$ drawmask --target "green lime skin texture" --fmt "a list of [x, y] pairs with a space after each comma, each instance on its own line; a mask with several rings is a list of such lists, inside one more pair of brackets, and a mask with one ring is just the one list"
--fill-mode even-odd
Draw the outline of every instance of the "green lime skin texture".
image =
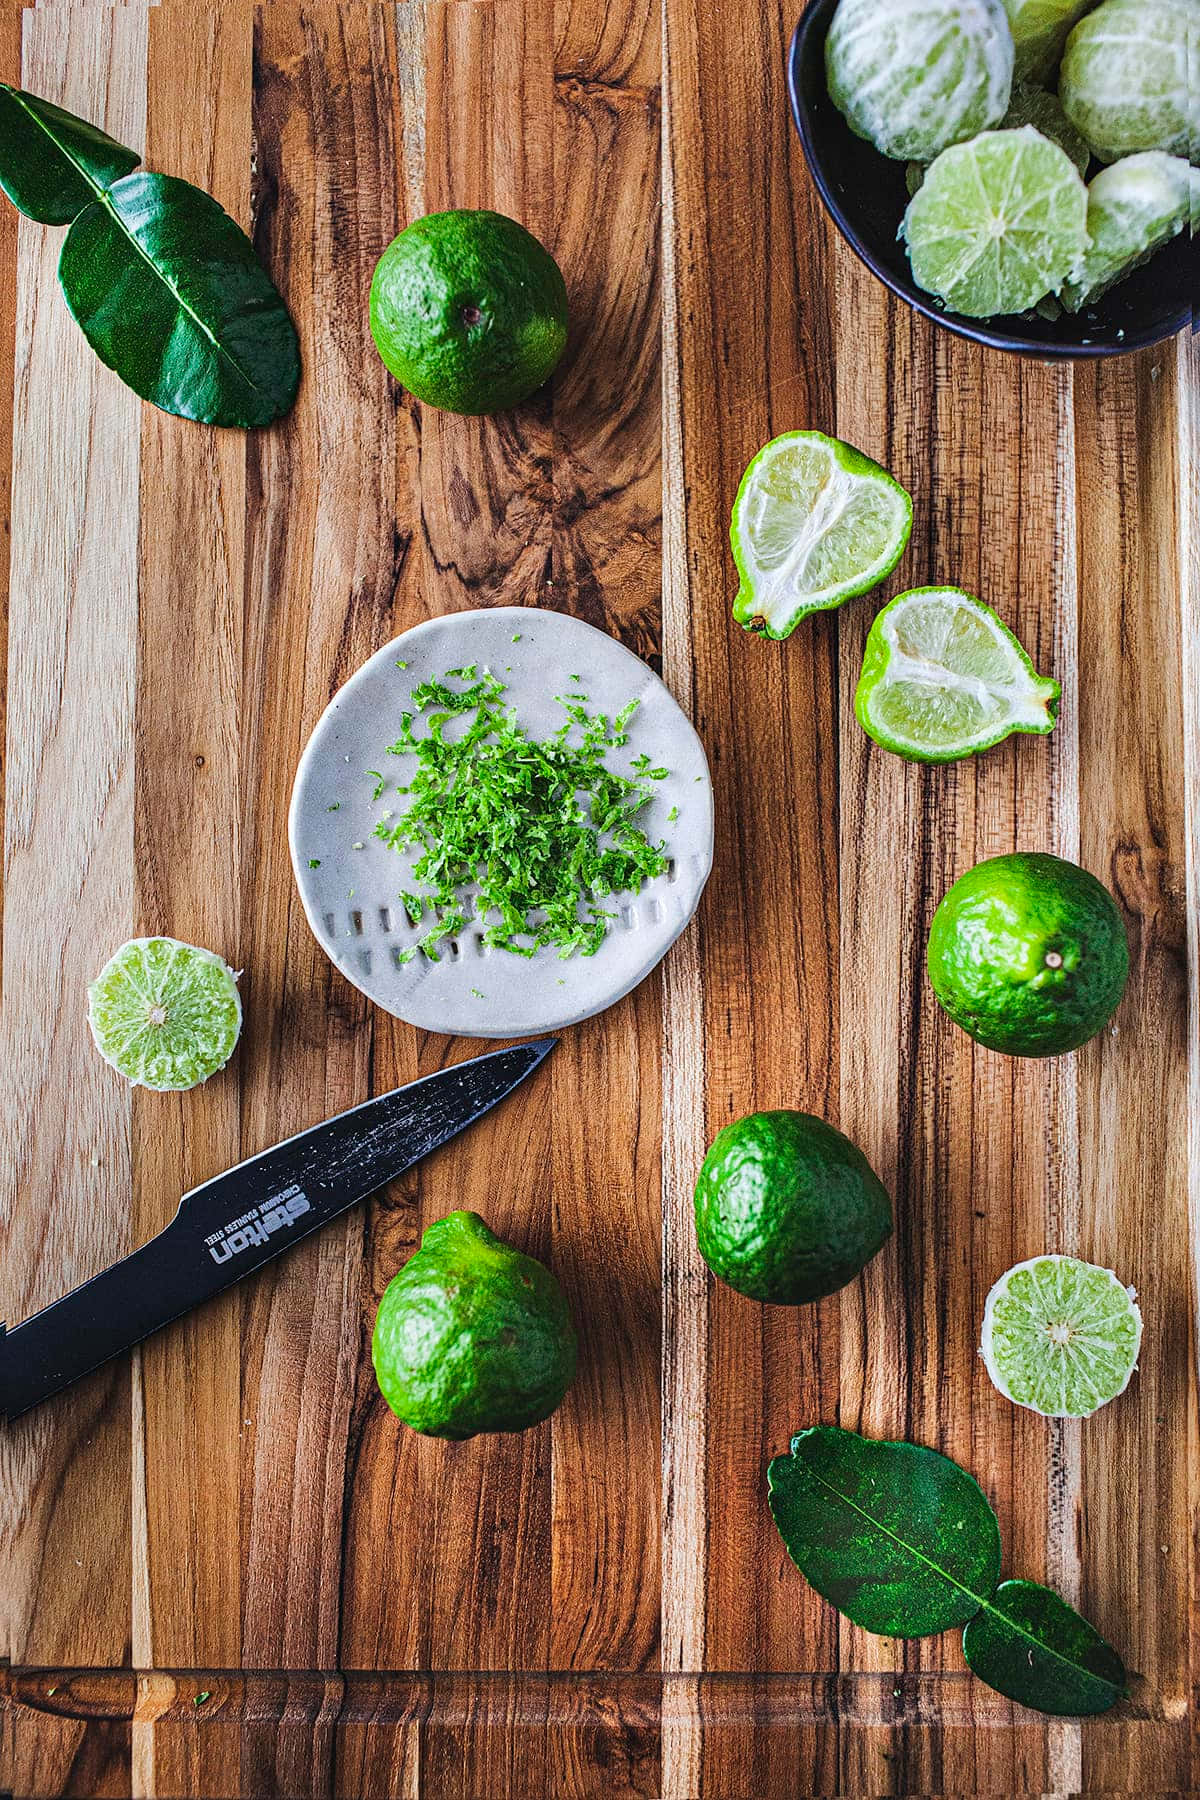
[[750, 1115], [721, 1130], [704, 1159], [694, 1197], [699, 1248], [707, 1265], [717, 1277], [748, 1298], [779, 1305], [798, 1305], [818, 1300], [844, 1287], [876, 1255], [894, 1228], [890, 1198], [860, 1150], [845, 1136], [819, 1118], [801, 1112], [781, 1110]]
[[550, 1416], [574, 1380], [577, 1337], [558, 1281], [542, 1264], [497, 1238], [475, 1212], [456, 1211], [427, 1227], [419, 1249], [387, 1287], [378, 1312], [372, 1340], [372, 1356], [378, 1384], [390, 1409], [416, 1432], [452, 1440], [464, 1440], [481, 1433], [522, 1431]]
[[389, 370], [418, 400], [442, 410], [467, 415], [486, 415], [510, 410], [538, 389], [550, 377], [566, 346], [568, 326], [567, 292], [561, 270], [542, 244], [518, 222], [491, 211], [456, 211], [420, 217], [399, 234], [382, 254], [373, 275], [369, 305], [370, 326], [379, 354]]
[[948, 892], [934, 916], [926, 961], [935, 996], [953, 1021], [984, 1047], [1013, 1056], [1048, 1057], [1072, 1051], [1102, 1031], [1122, 999], [1129, 972], [1128, 942], [1122, 917], [1112, 896], [1093, 875], [1074, 864], [1046, 853], [1016, 853], [986, 860], [967, 872]]

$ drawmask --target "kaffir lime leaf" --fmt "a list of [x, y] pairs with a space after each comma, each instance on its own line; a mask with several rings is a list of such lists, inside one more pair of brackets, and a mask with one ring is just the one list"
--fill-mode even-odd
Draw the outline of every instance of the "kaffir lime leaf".
[[1024, 311], [1051, 293], [1057, 294], [1080, 261], [1087, 246], [1087, 189], [1067, 152], [1030, 125], [1020, 129], [987, 132], [943, 152], [928, 170], [924, 183], [910, 203], [902, 226], [917, 283], [966, 317], [987, 317]]
[[929, 162], [945, 147], [968, 138], [1000, 120], [1009, 101], [1015, 48], [1002, 0], [840, 0], [826, 42], [826, 69], [829, 94], [854, 131], [889, 157]]
[[1200, 82], [1197, 78], [1197, 59], [1200, 55], [1200, 8], [1195, 0], [1107, 0], [1078, 23], [1069, 37], [1060, 72], [1059, 95], [1066, 113], [1100, 159], [1108, 163], [1139, 151], [1158, 150], [1193, 161], [1200, 160]]
[[1064, 304], [1076, 311], [1092, 303], [1142, 264], [1187, 227], [1198, 173], [1183, 159], [1152, 150], [1127, 157], [1101, 171], [1089, 185], [1088, 223], [1090, 243], [1084, 258], [1063, 291]]
[[228, 1062], [241, 1032], [242, 1011], [235, 973], [220, 955], [164, 936], [129, 941], [118, 950], [89, 987], [89, 1023], [101, 1055], [131, 1083], [156, 1091], [187, 1090], [208, 1079]]
[[786, 637], [808, 613], [833, 607], [871, 590], [892, 571], [906, 548], [911, 531], [912, 502], [906, 491], [879, 465], [850, 446], [816, 431], [788, 433], [773, 440], [756, 456], [745, 473], [732, 511], [731, 542], [742, 585], [733, 605], [735, 619], [776, 639]]
[[1015, 732], [1046, 734], [1054, 729], [1059, 683], [1038, 676], [1024, 649], [989, 606], [958, 588], [925, 588], [899, 595], [874, 620], [866, 643], [863, 666], [855, 698], [856, 715], [865, 732], [883, 747], [914, 761], [945, 762], [983, 751]]
[[1086, 1417], [1124, 1391], [1136, 1365], [1144, 1326], [1134, 1290], [1123, 1285], [1113, 1271], [1066, 1256], [1048, 1255], [1022, 1262], [1001, 1275], [986, 1299], [980, 1350], [992, 1382], [1007, 1399], [1050, 1417]]

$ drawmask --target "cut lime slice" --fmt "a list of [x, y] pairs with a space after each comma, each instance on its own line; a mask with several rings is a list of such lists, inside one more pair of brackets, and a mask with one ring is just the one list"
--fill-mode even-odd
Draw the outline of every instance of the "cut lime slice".
[[742, 585], [734, 603], [734, 617], [745, 626], [779, 640], [789, 635], [803, 617], [871, 591], [894, 569], [908, 544], [912, 522], [912, 498], [882, 467], [847, 444], [819, 432], [805, 431], [782, 435], [764, 447], [746, 470], [733, 507], [731, 542]]
[[991, 1380], [1006, 1398], [1048, 1417], [1086, 1417], [1123, 1392], [1137, 1363], [1144, 1324], [1133, 1288], [1126, 1288], [1112, 1271], [1064, 1255], [1049, 1255], [1020, 1262], [999, 1278], [986, 1299], [980, 1349]]
[[1015, 52], [1003, 0], [840, 0], [826, 42], [826, 72], [829, 95], [855, 132], [884, 154], [902, 160], [930, 161], [948, 145], [964, 140], [999, 121], [1008, 103]]
[[1059, 293], [1087, 247], [1087, 189], [1068, 153], [1030, 125], [1018, 129], [989, 132], [947, 150], [933, 163], [905, 215], [901, 234], [907, 239], [914, 276], [919, 285], [965, 316], [986, 317], [1025, 311], [1050, 293]]
[[1089, 186], [1088, 224], [1092, 243], [1062, 294], [1067, 307], [1077, 311], [1093, 302], [1149, 259], [1188, 225], [1194, 172], [1185, 160], [1157, 152], [1145, 152], [1125, 158], [1101, 171]]
[[1101, 161], [1108, 163], [1140, 151], [1159, 150], [1194, 161], [1200, 159], [1200, 83], [1197, 79], [1197, 59], [1200, 55], [1200, 20], [1196, 0], [1105, 0], [1072, 30], [1061, 65], [1059, 97], [1066, 112]]
[[89, 1022], [101, 1056], [132, 1083], [156, 1091], [186, 1090], [202, 1082], [226, 1065], [238, 1040], [243, 1017], [236, 976], [222, 958], [212, 952], [165, 937], [130, 940], [117, 951], [89, 987]]
[[1097, 4], [1099, 0], [1005, 0], [1015, 46], [1015, 66], [1018, 79], [1039, 82], [1051, 81], [1056, 72], [1071, 30], [1078, 21]]
[[958, 588], [930, 587], [899, 594], [875, 619], [868, 635], [855, 701], [857, 719], [869, 736], [883, 747], [913, 761], [947, 762], [988, 749], [1015, 732], [1046, 734], [1055, 726], [1059, 683], [1039, 677], [1023, 647], [988, 606]]

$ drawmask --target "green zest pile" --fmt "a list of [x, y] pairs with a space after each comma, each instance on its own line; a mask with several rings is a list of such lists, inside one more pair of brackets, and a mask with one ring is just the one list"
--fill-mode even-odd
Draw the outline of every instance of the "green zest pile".
[[[613, 915], [597, 903], [620, 891], [634, 893], [668, 868], [664, 843], [652, 844], [636, 821], [667, 772], [643, 753], [631, 760], [631, 776], [611, 773], [605, 754], [626, 746], [636, 699], [614, 718], [588, 714], [586, 696], [557, 697], [566, 714], [563, 726], [544, 742], [531, 741], [504, 700], [505, 683], [473, 664], [416, 686], [389, 755], [416, 757], [415, 774], [396, 790], [410, 801], [402, 817], [382, 817], [374, 834], [400, 852], [419, 852], [411, 872], [415, 889], [399, 895], [413, 924], [430, 923], [420, 942], [401, 953], [406, 962], [422, 950], [436, 961], [438, 943], [461, 932], [472, 916], [486, 922], [484, 944], [530, 957], [542, 946], [553, 946], [562, 958], [597, 953]], [[384, 795], [388, 783], [377, 775], [376, 800]], [[466, 716], [469, 722], [449, 736], [446, 728]]]

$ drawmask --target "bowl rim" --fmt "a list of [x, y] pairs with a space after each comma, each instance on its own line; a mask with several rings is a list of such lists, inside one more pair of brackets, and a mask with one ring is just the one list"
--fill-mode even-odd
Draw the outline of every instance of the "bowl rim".
[[1163, 330], [1156, 326], [1128, 332], [1122, 343], [1061, 344], [1038, 341], [945, 310], [881, 265], [827, 180], [809, 111], [800, 89], [800, 71], [809, 48], [808, 39], [829, 25], [820, 15], [830, 0], [807, 0], [793, 33], [787, 59], [787, 79], [791, 112], [809, 170], [824, 206], [847, 244], [872, 275], [896, 297], [940, 327], [967, 341], [1044, 361], [1098, 360], [1128, 354], [1170, 341], [1196, 322], [1184, 308], [1177, 322]]

